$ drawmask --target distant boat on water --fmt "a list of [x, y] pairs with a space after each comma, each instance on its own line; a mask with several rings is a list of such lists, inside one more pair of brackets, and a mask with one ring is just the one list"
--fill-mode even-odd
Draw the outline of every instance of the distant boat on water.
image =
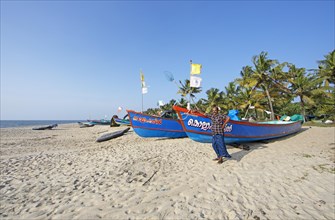
[[181, 123], [178, 119], [169, 118], [165, 118], [157, 116], [150, 115], [130, 110], [127, 110], [129, 117], [130, 123], [136, 134], [140, 136], [146, 138], [153, 137], [157, 137], [178, 138], [187, 137], [186, 133], [183, 130]]
[[[293, 134], [301, 130], [302, 125], [302, 121], [274, 121], [258, 122], [238, 121], [230, 120], [226, 125], [224, 129], [225, 133], [225, 142], [228, 144], [237, 143], [241, 143], [265, 140], [277, 138]], [[183, 129], [186, 133], [188, 137], [195, 141], [205, 143], [212, 143], [211, 121], [208, 117], [198, 112], [192, 112], [184, 108], [177, 106], [173, 106], [173, 108], [178, 114], [182, 124]]]

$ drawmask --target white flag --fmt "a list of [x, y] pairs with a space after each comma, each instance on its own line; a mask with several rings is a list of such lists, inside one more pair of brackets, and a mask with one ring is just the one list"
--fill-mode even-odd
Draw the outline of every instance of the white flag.
[[148, 88], [146, 87], [142, 87], [142, 94], [144, 94], [148, 93]]
[[199, 78], [201, 77], [191, 75], [190, 80], [190, 87], [193, 87], [197, 88], [201, 87], [201, 84], [202, 78]]
[[165, 103], [161, 100], [158, 101], [158, 106], [163, 106], [164, 104]]

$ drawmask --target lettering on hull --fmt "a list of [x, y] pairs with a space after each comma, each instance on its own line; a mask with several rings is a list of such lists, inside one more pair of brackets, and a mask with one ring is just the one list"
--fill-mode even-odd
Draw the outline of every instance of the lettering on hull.
[[[201, 121], [196, 119], [192, 119], [192, 118], [188, 120], [187, 125], [191, 127], [199, 128], [204, 131], [206, 131], [210, 130], [212, 126], [210, 122]], [[233, 125], [231, 124], [226, 124], [224, 130], [224, 132], [228, 132], [226, 133], [232, 132], [233, 128]]]
[[134, 116], [133, 119], [135, 121], [137, 121], [143, 123], [155, 124], [160, 125], [162, 124], [162, 119], [155, 119], [157, 118], [152, 119], [143, 117]]

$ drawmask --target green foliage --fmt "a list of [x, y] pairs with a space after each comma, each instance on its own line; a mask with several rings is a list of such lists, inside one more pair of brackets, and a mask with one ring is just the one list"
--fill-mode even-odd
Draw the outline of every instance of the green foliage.
[[180, 85], [179, 89], [177, 93], [180, 94], [181, 94], [182, 97], [186, 98], [187, 96], [191, 97], [189, 98], [192, 99], [196, 96], [193, 94], [200, 93], [202, 91], [201, 88], [197, 88], [193, 87], [190, 86], [190, 80], [186, 79], [184, 83], [181, 81], [179, 81]]
[[322, 116], [323, 120], [329, 119], [335, 121], [335, 91], [334, 87], [335, 67], [335, 50], [326, 55], [324, 60], [318, 61], [319, 66], [317, 70], [311, 71], [304, 68], [298, 68], [294, 65], [286, 62], [280, 64], [277, 60], [269, 59], [266, 52], [262, 52], [257, 56], [252, 57], [253, 66], [244, 66], [240, 73], [241, 77], [228, 84], [223, 91], [217, 88], [212, 88], [206, 91], [207, 97], [194, 102], [195, 94], [200, 93], [202, 88], [191, 88], [189, 80], [181, 81], [178, 92], [182, 98], [178, 101], [172, 100], [160, 108], [149, 109], [145, 112], [156, 114], [161, 110], [171, 110], [174, 104], [178, 104], [179, 106], [186, 107], [188, 102], [192, 101], [191, 109], [195, 108], [208, 113], [214, 105], [218, 105], [225, 112], [231, 109], [235, 109], [239, 110], [241, 119], [243, 117], [255, 116], [257, 120], [267, 120], [271, 118], [264, 111], [272, 111], [272, 117], [276, 116], [300, 114], [304, 116], [309, 115]]
[[159, 109], [157, 108], [150, 108], [143, 112], [144, 114], [153, 115], [159, 115]]
[[280, 108], [276, 108], [279, 110], [277, 111], [279, 115], [286, 115], [290, 116], [298, 113], [301, 112], [301, 108], [300, 103], [294, 103], [288, 102], [290, 103], [283, 103], [283, 104]]
[[326, 55], [324, 60], [318, 61], [319, 65], [319, 69], [318, 70], [319, 76], [323, 79], [324, 83], [325, 86], [329, 86], [329, 84], [335, 84], [335, 50], [333, 50], [333, 51]]

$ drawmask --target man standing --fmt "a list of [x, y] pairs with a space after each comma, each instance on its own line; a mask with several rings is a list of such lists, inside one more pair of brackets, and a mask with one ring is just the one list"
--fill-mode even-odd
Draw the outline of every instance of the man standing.
[[211, 131], [212, 129], [212, 146], [217, 156], [218, 157], [213, 160], [218, 161], [219, 165], [220, 164], [224, 162], [226, 160], [231, 158], [231, 156], [227, 151], [226, 146], [224, 140], [224, 128], [227, 123], [230, 119], [231, 118], [227, 115], [221, 114], [219, 112], [219, 108], [215, 105], [212, 109], [212, 113], [210, 114], [204, 114], [211, 119], [212, 126]]

